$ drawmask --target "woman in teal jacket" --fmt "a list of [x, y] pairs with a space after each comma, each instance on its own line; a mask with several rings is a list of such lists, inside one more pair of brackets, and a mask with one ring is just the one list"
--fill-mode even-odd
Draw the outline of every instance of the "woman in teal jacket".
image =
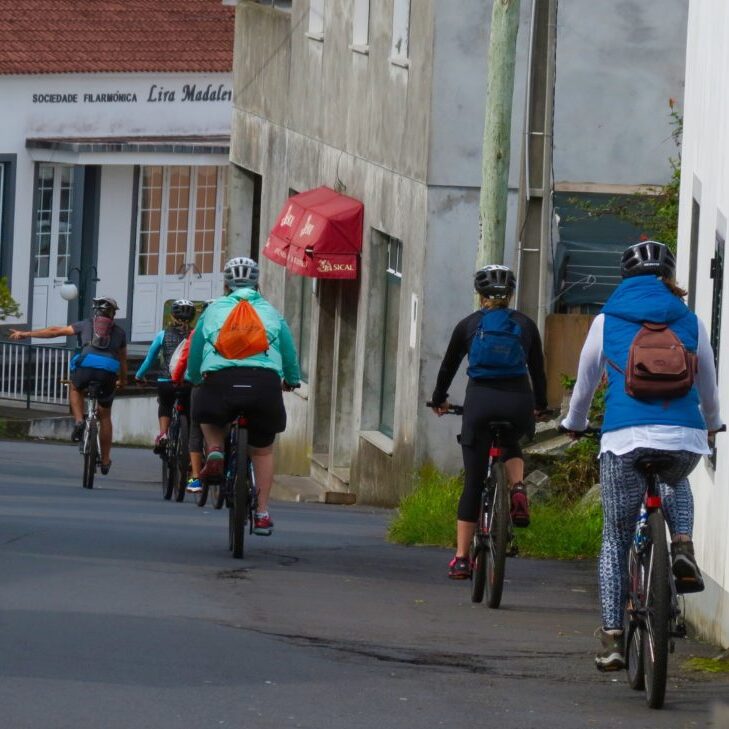
[[[258, 491], [258, 509], [254, 519], [254, 533], [269, 536], [274, 526], [267, 509], [274, 473], [273, 444], [277, 433], [285, 429], [286, 417], [281, 389], [290, 390], [299, 385], [300, 375], [297, 353], [291, 332], [283, 317], [258, 291], [259, 266], [250, 258], [241, 257], [229, 260], [224, 267], [224, 276], [226, 295], [210, 304], [198, 323], [190, 343], [187, 378], [200, 388], [193, 402], [193, 419], [201, 424], [208, 450], [206, 463], [200, 474], [201, 479], [211, 482], [219, 481], [223, 475], [223, 450], [226, 427], [239, 414], [247, 418], [248, 440]], [[268, 346], [266, 350], [243, 359], [229, 359], [220, 354], [214, 345], [227, 318], [241, 301], [246, 301], [253, 307], [265, 330]]]

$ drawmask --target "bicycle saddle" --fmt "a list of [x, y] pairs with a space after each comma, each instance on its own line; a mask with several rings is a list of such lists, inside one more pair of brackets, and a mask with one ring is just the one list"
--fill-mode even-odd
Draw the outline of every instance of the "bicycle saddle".
[[635, 467], [640, 470], [646, 473], [661, 473], [671, 468], [675, 462], [674, 456], [670, 455], [656, 455], [646, 454], [638, 457], [635, 462]]
[[514, 429], [513, 423], [506, 421], [492, 421], [488, 423], [489, 430], [498, 431], [506, 431]]

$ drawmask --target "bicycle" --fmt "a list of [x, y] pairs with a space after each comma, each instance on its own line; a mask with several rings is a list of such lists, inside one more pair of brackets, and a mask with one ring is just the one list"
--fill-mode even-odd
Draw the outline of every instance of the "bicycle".
[[[514, 427], [509, 421], [493, 421], [488, 425], [493, 435], [486, 476], [483, 486], [478, 520], [469, 552], [469, 558], [472, 569], [471, 578], [471, 600], [475, 603], [482, 603], [485, 593], [489, 608], [497, 609], [501, 604], [505, 574], [506, 557], [518, 555], [518, 548], [514, 539], [511, 509], [510, 489], [503, 461], [499, 460], [504, 454], [503, 442]], [[462, 415], [464, 407], [452, 404], [448, 410], [449, 414]], [[429, 401], [427, 407], [434, 407]]]
[[83, 456], [82, 488], [92, 489], [97, 466], [101, 464], [99, 429], [99, 421], [97, 411], [99, 393], [102, 383], [93, 380], [88, 385], [86, 397], [86, 410], [84, 432], [78, 449]]
[[189, 470], [189, 423], [188, 414], [182, 401], [182, 390], [177, 390], [170, 423], [168, 430], [165, 448], [161, 455], [162, 463], [162, 491], [164, 500], [171, 500], [173, 495], [178, 503], [184, 500], [186, 491], [187, 477]]
[[225, 444], [225, 462], [223, 483], [218, 487], [228, 509], [229, 535], [229, 548], [234, 559], [242, 559], [244, 554], [245, 528], [247, 523], [251, 534], [253, 530], [254, 516], [257, 505], [257, 493], [252, 463], [248, 453], [247, 420], [243, 417], [239, 417], [231, 423]]

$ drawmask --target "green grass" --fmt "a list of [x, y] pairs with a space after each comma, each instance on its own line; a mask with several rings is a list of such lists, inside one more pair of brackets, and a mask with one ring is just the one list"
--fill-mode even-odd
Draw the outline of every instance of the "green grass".
[[[455, 547], [455, 533], [457, 504], [462, 488], [462, 476], [446, 476], [430, 465], [426, 465], [417, 473], [415, 490], [403, 499], [396, 516], [389, 526], [388, 538], [395, 543], [411, 545], [428, 545], [446, 547]], [[531, 510], [531, 524], [529, 528], [517, 530], [517, 538], [521, 555], [528, 557], [560, 559], [575, 559], [595, 557], [600, 549], [602, 521], [600, 506], [596, 505], [588, 508], [555, 504], [534, 505]]]
[[729, 673], [729, 660], [718, 658], [705, 658], [695, 657], [688, 660], [684, 665], [689, 670], [713, 673]]

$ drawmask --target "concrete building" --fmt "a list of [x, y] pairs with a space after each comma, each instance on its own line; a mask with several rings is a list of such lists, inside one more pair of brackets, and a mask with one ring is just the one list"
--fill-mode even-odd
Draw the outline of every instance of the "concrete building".
[[[324, 185], [364, 203], [364, 230], [356, 280], [303, 278], [263, 257], [265, 292], [286, 311], [298, 338], [306, 386], [288, 401], [289, 428], [280, 441], [279, 466], [293, 473], [311, 473], [333, 489], [356, 491], [362, 501], [391, 504], [410, 489], [413, 467], [429, 458], [448, 470], [460, 467], [456, 419], [435, 419], [425, 406], [453, 325], [473, 309], [471, 283], [476, 261], [487, 50], [492, 3], [483, 0], [262, 0], [237, 2], [234, 110], [231, 141], [231, 210], [250, 210], [260, 221], [260, 234], [245, 251], [262, 254], [268, 231], [285, 216], [288, 197]], [[637, 1], [608, 5], [562, 0], [523, 1], [518, 42], [506, 262], [519, 267], [518, 305], [544, 324], [554, 302], [553, 260], [561, 244], [554, 232], [553, 197], [637, 192], [669, 180], [671, 147], [667, 99], [682, 97], [685, 8], [681, 0], [667, 0], [658, 14]], [[465, 379], [461, 376], [450, 391], [454, 402], [462, 398]], [[586, 274], [576, 282], [588, 287]]]
[[[726, 386], [729, 381], [729, 319], [722, 316], [727, 307], [723, 295], [726, 285], [724, 273], [725, 249], [729, 211], [729, 113], [724, 85], [729, 79], [729, 7], [721, 0], [692, 0], [689, 6], [684, 127], [682, 162], [678, 258], [679, 280], [688, 284], [690, 305], [708, 326], [718, 368], [719, 387], [723, 400], [723, 416], [727, 415]], [[696, 511], [694, 537], [698, 561], [703, 571], [707, 591], [686, 601], [687, 615], [710, 640], [724, 646], [729, 645], [729, 541], [727, 534], [729, 467], [729, 438], [725, 432], [717, 435], [717, 448], [713, 458], [704, 459], [691, 476]]]
[[[0, 275], [7, 276], [23, 314], [19, 322], [38, 327], [71, 322], [87, 314], [91, 298], [99, 292], [116, 297], [120, 306], [118, 317], [133, 342], [149, 342], [160, 327], [164, 301], [182, 296], [203, 300], [222, 289], [221, 258], [225, 243], [225, 217], [231, 105], [234, 12], [216, 0], [181, 0], [174, 3], [150, 3], [139, 0], [111, 4], [95, 0], [34, 0], [22, 3], [1, 0], [0, 12]], [[59, 293], [66, 282], [76, 285], [80, 297], [67, 302]]]

